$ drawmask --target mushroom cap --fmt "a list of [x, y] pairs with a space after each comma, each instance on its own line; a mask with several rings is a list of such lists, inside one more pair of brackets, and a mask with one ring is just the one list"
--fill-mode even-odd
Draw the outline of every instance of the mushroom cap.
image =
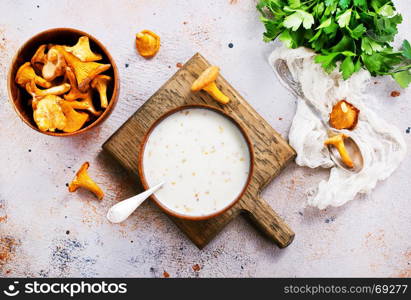
[[85, 93], [89, 86], [89, 84], [96, 76], [105, 71], [109, 69], [112, 66], [109, 64], [104, 64], [93, 62], [83, 62], [73, 54], [66, 51], [59, 46], [64, 56], [67, 63], [73, 71], [75, 73], [79, 90]]
[[98, 84], [102, 84], [107, 85], [107, 84], [111, 79], [111, 77], [107, 75], [97, 75], [93, 80], [91, 83], [91, 87], [96, 89]]
[[40, 46], [39, 47], [31, 59], [31, 63], [33, 67], [37, 68], [38, 71], [42, 71], [41, 70], [40, 66], [45, 64], [47, 60], [47, 59], [45, 51], [48, 45], [44, 44]]
[[74, 106], [73, 102], [66, 101], [62, 99], [59, 103], [66, 118], [66, 125], [61, 129], [65, 132], [74, 132], [82, 128], [89, 118], [88, 114], [84, 112], [78, 112], [72, 107]]
[[104, 193], [100, 187], [97, 184], [89, 175], [87, 171], [89, 167], [89, 162], [85, 162], [80, 168], [77, 172], [74, 178], [71, 183], [70, 183], [68, 188], [69, 192], [73, 192], [77, 190], [79, 188], [84, 188], [90, 191], [95, 194], [95, 195], [99, 200], [103, 199], [104, 195]]
[[57, 129], [62, 130], [66, 125], [66, 117], [59, 103], [61, 99], [60, 97], [53, 95], [48, 95], [41, 99], [37, 104], [37, 106], [33, 113], [33, 117], [38, 127], [42, 131], [54, 131]]
[[22, 65], [19, 68], [16, 74], [16, 79], [15, 77], [16, 83], [17, 83], [24, 86], [27, 82], [31, 81], [36, 75], [33, 68], [31, 66], [30, 62], [27, 62]]
[[347, 135], [343, 133], [340, 133], [333, 135], [328, 138], [324, 143], [326, 145], [332, 145], [336, 146], [339, 143], [343, 143], [344, 139], [348, 138], [348, 135]]
[[219, 67], [215, 66], [210, 66], [200, 74], [200, 76], [196, 79], [192, 85], [191, 90], [195, 92], [199, 91], [209, 84], [213, 82], [217, 79], [220, 70]]
[[54, 46], [48, 51], [48, 52], [46, 56], [46, 61], [42, 69], [42, 74], [45, 80], [51, 81], [58, 77], [63, 75], [65, 71], [65, 69], [66, 63], [63, 55], [60, 51], [58, 47]]
[[89, 162], [86, 162], [82, 164], [80, 168], [76, 173], [74, 178], [70, 184], [68, 188], [69, 192], [74, 192], [80, 187], [79, 185], [79, 181], [82, 181], [84, 176], [87, 177], [88, 177], [87, 171], [90, 165]]
[[64, 50], [71, 53], [84, 62], [88, 62], [100, 60], [102, 59], [102, 55], [94, 53], [91, 49], [90, 47], [89, 38], [86, 36], [81, 36], [78, 41], [77, 44], [71, 47], [66, 46], [65, 45]]
[[52, 86], [52, 84], [41, 77], [36, 75], [36, 74], [33, 68], [30, 63], [31, 62], [27, 62], [22, 65], [19, 68], [16, 74], [15, 81], [18, 84], [23, 87], [32, 80], [35, 80], [37, 84], [41, 85], [43, 87], [48, 88]]
[[90, 165], [90, 163], [88, 162], [84, 162], [86, 163], [83, 163], [79, 170], [76, 172], [76, 176], [77, 176], [88, 170], [88, 169]]
[[351, 130], [355, 128], [358, 122], [359, 115], [360, 111], [354, 106], [350, 103], [345, 100], [341, 100], [333, 106], [332, 112], [330, 114], [329, 119], [329, 123], [333, 128], [340, 129], [346, 129]]
[[160, 37], [156, 34], [153, 32], [149, 30], [144, 30], [136, 34], [136, 47], [140, 55], [146, 58], [148, 58], [152, 57], [159, 51], [160, 45]]

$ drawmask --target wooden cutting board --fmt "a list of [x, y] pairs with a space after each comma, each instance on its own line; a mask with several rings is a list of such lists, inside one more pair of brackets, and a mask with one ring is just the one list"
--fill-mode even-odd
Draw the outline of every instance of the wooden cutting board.
[[198, 52], [180, 69], [152, 96], [143, 104], [129, 120], [125, 123], [104, 143], [103, 148], [109, 153], [127, 170], [138, 177], [138, 158], [141, 141], [152, 124], [162, 115], [168, 111], [181, 105], [194, 104], [205, 104], [218, 107], [236, 119], [245, 129], [254, 147], [255, 161], [253, 178], [246, 192], [236, 205], [220, 216], [204, 221], [188, 221], [169, 216], [173, 221], [188, 237], [191, 241], [201, 249], [205, 246], [222, 230], [224, 226], [241, 213], [245, 214], [266, 236], [274, 241], [281, 248], [288, 246], [294, 238], [294, 233], [264, 200], [260, 196], [261, 191], [295, 156], [295, 152], [291, 147], [239, 94], [220, 74], [216, 85], [232, 100], [226, 105], [221, 105], [215, 101], [205, 92], [192, 93], [190, 89], [192, 82], [210, 65]]

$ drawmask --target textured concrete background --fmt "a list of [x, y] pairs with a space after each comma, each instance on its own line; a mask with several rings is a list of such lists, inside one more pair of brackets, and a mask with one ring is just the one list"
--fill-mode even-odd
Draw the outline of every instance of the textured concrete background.
[[[342, 207], [320, 211], [305, 207], [306, 191], [328, 175], [327, 171], [301, 168], [292, 163], [265, 191], [263, 196], [285, 219], [296, 232], [296, 240], [287, 249], [281, 250], [266, 240], [242, 216], [235, 220], [204, 250], [198, 250], [158, 208], [147, 202], [123, 225], [111, 225], [104, 217], [109, 206], [135, 193], [134, 184], [117, 164], [100, 151], [102, 143], [177, 70], [176, 63], [183, 63], [199, 50], [212, 63], [221, 66], [223, 74], [232, 84], [283, 136], [287, 136], [295, 108], [295, 100], [277, 81], [266, 60], [274, 45], [262, 43], [263, 28], [258, 19], [254, 0], [174, 1], [31, 1], [1, 0], [0, 5], [0, 276], [123, 276], [163, 277], [166, 271], [171, 277], [198, 276], [202, 277], [355, 276], [411, 276], [411, 183], [411, 160], [406, 159], [392, 177], [380, 183], [371, 195], [360, 197]], [[9, 103], [6, 88], [6, 76], [11, 58], [19, 46], [34, 34], [45, 29], [63, 26], [74, 27], [89, 32], [106, 45], [118, 64], [121, 80], [121, 92], [119, 102], [113, 114], [102, 126], [87, 134], [71, 138], [53, 138], [36, 133], [20, 121]], [[411, 125], [411, 91], [400, 90], [389, 78], [377, 78], [369, 90], [380, 97], [375, 109], [403, 131], [407, 144], [411, 149], [411, 134], [405, 133]], [[86, 160], [91, 161], [91, 173], [107, 193], [105, 199], [100, 202], [87, 192], [68, 193], [65, 184], [70, 181], [76, 169]], [[151, 29], [162, 37], [161, 50], [155, 58], [147, 61], [137, 55], [134, 46], [135, 33], [143, 29]], [[405, 19], [397, 38], [411, 38], [411, 6], [409, 1], [396, 1]], [[399, 90], [402, 96], [394, 98], [389, 95], [394, 90]]]

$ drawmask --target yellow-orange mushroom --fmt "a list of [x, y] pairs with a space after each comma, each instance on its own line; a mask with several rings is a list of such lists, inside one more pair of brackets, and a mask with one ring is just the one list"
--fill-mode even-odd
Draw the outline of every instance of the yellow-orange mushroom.
[[95, 194], [95, 195], [99, 200], [103, 199], [104, 195], [104, 193], [100, 187], [92, 180], [87, 171], [90, 165], [89, 162], [85, 162], [80, 168], [76, 174], [75, 177], [70, 184], [68, 188], [69, 192], [74, 192], [79, 188], [84, 188]]
[[31, 64], [37, 71], [41, 71], [43, 66], [47, 61], [47, 59], [45, 51], [47, 47], [47, 45], [46, 44], [42, 44], [37, 50], [33, 56], [31, 60]]
[[91, 83], [91, 87], [95, 89], [99, 92], [101, 105], [102, 108], [107, 108], [108, 104], [107, 93], [107, 88], [108, 84], [111, 80], [111, 77], [106, 75], [99, 75], [95, 77]]
[[69, 133], [74, 132], [82, 128], [89, 118], [88, 114], [84, 112], [77, 112], [74, 108], [81, 109], [88, 109], [84, 105], [77, 101], [71, 101], [73, 102], [62, 100], [59, 103], [66, 118], [66, 123], [62, 130]]
[[83, 99], [87, 98], [88, 94], [88, 92], [84, 93], [79, 90], [77, 85], [77, 81], [74, 73], [70, 67], [66, 67], [65, 72], [66, 79], [68, 80], [71, 86], [71, 88], [68, 94], [64, 95], [64, 99], [68, 101], [74, 101], [79, 99]]
[[204, 71], [200, 75], [194, 82], [191, 87], [192, 92], [196, 92], [202, 90], [206, 91], [211, 96], [217, 101], [222, 104], [226, 104], [229, 102], [229, 98], [224, 94], [221, 91], [217, 86], [215, 82], [219, 74], [219, 68], [216, 66], [211, 66]]
[[328, 138], [324, 143], [326, 145], [331, 145], [335, 147], [338, 151], [342, 161], [347, 167], [352, 168], [354, 167], [354, 164], [346, 148], [344, 143], [344, 139], [348, 138], [349, 136], [345, 134], [341, 133]]
[[46, 80], [51, 81], [60, 76], [64, 75], [65, 71], [66, 63], [64, 57], [62, 53], [57, 46], [53, 46], [48, 52], [46, 56], [46, 61], [42, 69], [42, 75]]
[[50, 88], [42, 90], [37, 87], [35, 81], [31, 79], [31, 82], [26, 84], [26, 91], [30, 94], [32, 95], [32, 105], [33, 109], [37, 109], [36, 108], [38, 101], [46, 96], [51, 95], [61, 95], [65, 93], [70, 90], [70, 84], [66, 83], [64, 83], [60, 85], [54, 86]]
[[51, 88], [52, 84], [36, 74], [30, 63], [31, 62], [26, 62], [19, 68], [16, 74], [15, 82], [24, 88], [27, 86], [25, 85], [34, 79], [35, 83], [42, 87], [47, 88]]
[[159, 51], [160, 45], [160, 37], [153, 32], [149, 30], [144, 30], [136, 34], [136, 47], [140, 55], [146, 58], [148, 58], [152, 57]]
[[354, 106], [350, 103], [345, 100], [341, 100], [333, 106], [332, 112], [330, 114], [329, 123], [333, 128], [340, 129], [346, 129], [351, 130], [355, 128], [357, 124], [359, 116], [360, 111]]
[[[61, 50], [64, 56], [67, 63], [73, 71], [76, 77], [78, 88], [81, 92], [86, 92], [89, 87], [90, 82], [98, 75], [103, 72], [109, 69], [112, 66], [109, 64], [102, 64], [94, 62], [83, 62], [78, 58], [71, 53], [64, 50]], [[63, 47], [59, 46], [61, 49]]]
[[41, 131], [49, 131], [54, 132], [56, 129], [61, 130], [66, 127], [67, 120], [65, 115], [60, 104], [61, 98], [57, 96], [53, 95], [48, 95], [38, 101], [34, 110], [33, 115], [34, 120]]
[[80, 101], [76, 101], [82, 103], [83, 105], [87, 107], [87, 108], [84, 109], [88, 110], [92, 115], [96, 116], [100, 116], [102, 113], [102, 111], [97, 111], [93, 103], [93, 97], [92, 92], [90, 89], [87, 93], [87, 97]]
[[81, 36], [78, 41], [77, 44], [71, 47], [66, 46], [64, 47], [65, 51], [72, 53], [74, 55], [82, 61], [85, 62], [90, 62], [100, 60], [102, 59], [102, 55], [98, 54], [96, 54], [92, 51], [90, 47], [89, 38], [86, 36]]

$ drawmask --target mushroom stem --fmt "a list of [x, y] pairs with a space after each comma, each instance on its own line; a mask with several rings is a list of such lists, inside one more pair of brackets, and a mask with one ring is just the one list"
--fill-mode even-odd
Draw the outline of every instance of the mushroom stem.
[[97, 89], [99, 93], [100, 97], [101, 105], [102, 108], [107, 108], [108, 104], [107, 93], [107, 87], [108, 86], [99, 84], [97, 87]]
[[85, 162], [76, 174], [76, 175], [72, 182], [70, 183], [68, 188], [69, 192], [74, 192], [79, 188], [84, 188], [94, 193], [99, 200], [103, 199], [104, 195], [104, 193], [100, 187], [92, 180], [87, 171], [89, 167], [89, 163]]
[[210, 94], [214, 99], [222, 104], [226, 104], [229, 102], [229, 98], [223, 93], [221, 91], [214, 82], [212, 82], [207, 85], [203, 87], [203, 90]]
[[100, 98], [101, 107], [103, 108], [107, 108], [108, 104], [107, 93], [107, 86], [109, 82], [111, 79], [111, 77], [106, 75], [99, 75], [95, 77], [91, 83], [91, 87], [95, 89], [99, 92]]
[[346, 148], [343, 140], [349, 137], [345, 134], [338, 134], [336, 135], [331, 137], [327, 139], [324, 143], [326, 145], [331, 145], [335, 147], [338, 151], [340, 156], [343, 163], [350, 168], [354, 168], [354, 164]]

